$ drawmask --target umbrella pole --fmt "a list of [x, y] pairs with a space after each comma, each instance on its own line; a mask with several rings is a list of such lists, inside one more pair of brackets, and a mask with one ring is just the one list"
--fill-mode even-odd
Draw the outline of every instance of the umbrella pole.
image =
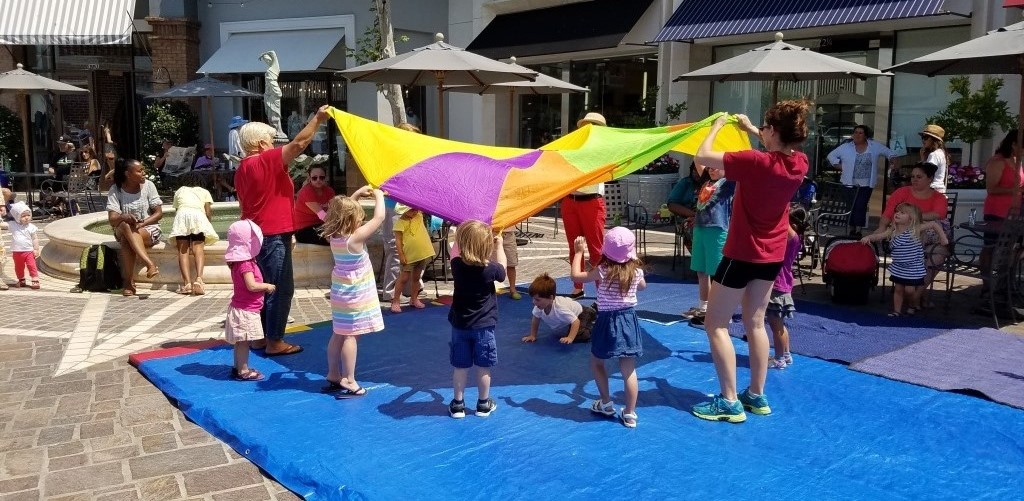
[[[1024, 143], [1024, 56], [1019, 55], [1018, 60], [1019, 72], [1022, 77], [1022, 81], [1020, 89], [1019, 111], [1017, 129], [1017, 144], [1019, 149]], [[1020, 170], [1024, 162], [1024, 154], [1018, 153], [1017, 164], [1018, 169], [1015, 169], [1015, 175], [1016, 181], [1014, 186], [1020, 186]], [[1021, 194], [1018, 195], [1018, 202]]]
[[514, 143], [514, 134], [513, 130], [514, 124], [514, 118], [515, 96], [514, 87], [509, 87], [509, 111], [510, 115], [509, 122], [509, 137], [508, 146], [516, 146]]
[[778, 103], [778, 90], [779, 82], [776, 78], [773, 82], [772, 101], [770, 105], [771, 106], [773, 106]]
[[19, 107], [21, 111], [23, 144], [24, 154], [24, 165], [26, 173], [30, 173], [32, 164], [30, 156], [29, 125], [26, 101], [26, 95], [23, 93], [18, 93]]
[[445, 74], [443, 71], [435, 71], [435, 77], [437, 81], [438, 109], [438, 125], [439, 129], [438, 133], [438, 137], [443, 138], [448, 138], [444, 128], [445, 124], [445, 113], [443, 97], [444, 78]]
[[[210, 139], [209, 143], [212, 149], [214, 145], [214, 135], [212, 113], [212, 97], [207, 95], [206, 99], [208, 124]], [[205, 150], [203, 153], [205, 154]]]

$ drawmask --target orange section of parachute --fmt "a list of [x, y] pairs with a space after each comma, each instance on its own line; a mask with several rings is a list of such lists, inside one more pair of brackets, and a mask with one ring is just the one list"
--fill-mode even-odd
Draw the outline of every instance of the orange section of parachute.
[[503, 187], [496, 206], [492, 223], [495, 228], [507, 228], [535, 214], [541, 208], [548, 207], [566, 195], [564, 185], [553, 180], [576, 178], [584, 184], [592, 184], [611, 180], [611, 166], [588, 174], [582, 179], [580, 171], [556, 152], [544, 151], [533, 167], [525, 169], [511, 169], [504, 180]]

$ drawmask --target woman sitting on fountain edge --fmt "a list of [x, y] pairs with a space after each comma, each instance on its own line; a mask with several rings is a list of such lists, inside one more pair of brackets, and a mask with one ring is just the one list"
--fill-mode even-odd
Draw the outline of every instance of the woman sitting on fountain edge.
[[108, 220], [114, 231], [114, 236], [121, 246], [120, 262], [124, 283], [123, 296], [131, 296], [136, 294], [135, 277], [136, 260], [141, 260], [145, 266], [147, 278], [151, 279], [160, 273], [158, 267], [148, 255], [147, 250], [158, 242], [161, 236], [159, 222], [162, 217], [162, 202], [154, 184], [145, 178], [143, 166], [137, 159], [116, 164], [113, 177], [114, 185], [109, 190], [107, 204]]

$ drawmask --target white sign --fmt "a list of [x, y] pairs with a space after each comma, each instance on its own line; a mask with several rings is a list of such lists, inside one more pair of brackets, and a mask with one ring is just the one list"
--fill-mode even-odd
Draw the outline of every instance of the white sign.
[[901, 156], [907, 155], [906, 144], [905, 136], [898, 135], [891, 136], [890, 143], [890, 149], [897, 153], [900, 157]]

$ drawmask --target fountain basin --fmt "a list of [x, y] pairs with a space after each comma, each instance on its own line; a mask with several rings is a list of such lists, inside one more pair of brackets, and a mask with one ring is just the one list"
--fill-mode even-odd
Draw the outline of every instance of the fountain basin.
[[[106, 212], [102, 211], [65, 218], [47, 224], [44, 230], [49, 240], [42, 248], [39, 263], [40, 270], [48, 275], [75, 282], [79, 279], [81, 253], [91, 245], [104, 244], [116, 249], [120, 247], [110, 232]], [[304, 287], [329, 287], [331, 271], [333, 267], [333, 257], [329, 247], [309, 244], [296, 244], [292, 254], [295, 286]], [[225, 232], [221, 230], [219, 221], [233, 222], [238, 219], [239, 209], [237, 202], [213, 203], [214, 221], [222, 240], [205, 248], [205, 268], [203, 279], [207, 284], [231, 284], [230, 271], [223, 258], [226, 249]], [[175, 210], [170, 206], [164, 205], [162, 223], [165, 237], [147, 252], [160, 269], [161, 274], [150, 280], [138, 272], [142, 269], [141, 262], [136, 270], [136, 282], [158, 285], [180, 284], [176, 246], [166, 239]], [[366, 243], [370, 258], [375, 268], [379, 266], [383, 252], [383, 241], [377, 236]], [[101, 233], [92, 229], [107, 232]]]

